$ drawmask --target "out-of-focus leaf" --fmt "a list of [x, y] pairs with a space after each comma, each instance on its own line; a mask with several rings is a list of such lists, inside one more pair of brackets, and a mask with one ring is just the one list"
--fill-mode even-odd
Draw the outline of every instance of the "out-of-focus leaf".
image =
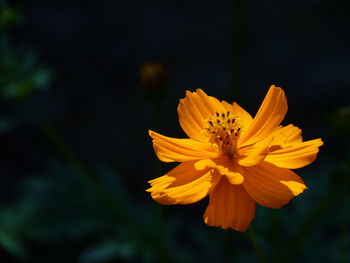
[[[45, 69], [39, 69], [33, 72], [27, 72], [22, 75], [17, 75], [16, 78], [11, 78], [7, 80], [3, 78], [0, 79], [2, 87], [2, 94], [4, 98], [8, 99], [25, 97], [29, 95], [36, 90], [43, 90], [50, 81], [52, 75], [50, 71]], [[6, 76], [9, 77], [9, 75]]]
[[52, 72], [48, 69], [40, 65], [37, 58], [34, 53], [22, 48], [13, 46], [10, 36], [7, 34], [2, 34], [0, 37], [0, 92], [1, 96], [6, 99], [16, 99], [25, 97], [37, 90], [42, 90], [47, 87], [52, 79]]
[[[224, 237], [225, 233], [220, 233], [220, 229], [209, 229], [203, 224], [199, 225], [191, 227], [191, 235], [194, 239], [197, 244], [205, 251], [206, 257], [209, 262], [210, 258], [211, 260], [221, 262], [225, 260], [225, 256], [224, 253], [221, 253], [220, 244], [223, 248], [224, 244]], [[207, 240], [215, 240], [216, 245], [214, 245], [210, 242], [207, 242]], [[217, 258], [219, 254], [221, 257]]]
[[3, 96], [8, 99], [15, 98], [19, 98], [28, 96], [32, 91], [37, 90], [43, 90], [45, 87], [49, 82], [51, 78], [51, 74], [49, 70], [40, 69], [39, 71], [33, 72], [31, 76], [30, 75], [25, 78], [21, 80], [13, 80], [9, 83], [4, 85], [3, 88]]
[[81, 176], [73, 168], [63, 165], [55, 161], [51, 163], [51, 176], [44, 176], [33, 178], [28, 178], [22, 185], [27, 197], [25, 198], [34, 199], [41, 208], [38, 212], [42, 222], [39, 227], [28, 231], [32, 237], [38, 240], [53, 242], [58, 239], [81, 239], [94, 234], [110, 230], [116, 223], [111, 211], [106, 207], [96, 194], [86, 183]]
[[129, 197], [129, 194], [127, 193], [123, 183], [118, 175], [113, 171], [108, 168], [108, 167], [103, 166], [98, 169], [98, 171], [99, 179], [107, 191], [109, 192], [126, 207], [130, 207], [131, 205], [131, 201]]
[[18, 9], [9, 6], [6, 1], [1, 0], [0, 3], [0, 31], [8, 29], [11, 26], [21, 21], [21, 19]]
[[130, 260], [134, 257], [136, 253], [134, 245], [130, 242], [123, 242], [111, 239], [109, 240], [105, 240], [92, 246], [85, 251], [80, 257], [79, 262], [86, 263], [90, 263], [109, 262], [112, 260], [122, 259], [123, 260]]
[[[49, 169], [41, 175], [29, 177], [22, 181], [19, 201], [7, 209], [0, 210], [0, 233], [6, 233], [9, 240], [18, 240], [19, 246], [23, 246], [28, 239], [44, 246], [53, 245], [61, 242], [70, 243], [74, 246], [82, 243], [90, 249], [85, 249], [83, 260], [114, 257], [126, 259], [135, 254], [143, 262], [154, 262], [157, 249], [154, 243], [157, 233], [152, 210], [133, 203], [130, 197], [118, 175], [106, 167], [99, 169], [98, 176], [99, 181], [104, 188], [121, 207], [125, 213], [130, 213], [129, 218], [133, 219], [139, 228], [147, 230], [149, 240], [141, 236], [117, 217], [110, 208], [94, 189], [94, 185], [85, 180], [86, 178], [73, 168], [57, 161], [49, 162]], [[83, 243], [87, 240], [106, 240], [107, 235], [110, 239], [94, 245]], [[18, 253], [13, 249], [7, 248], [8, 246], [3, 245], [10, 253]]]
[[23, 201], [7, 207], [2, 207], [0, 210], [0, 245], [1, 245], [15, 256], [19, 258], [24, 258], [27, 254], [23, 243], [23, 239], [25, 238], [27, 230], [32, 227], [36, 224], [35, 219], [37, 209], [36, 204], [31, 201], [33, 200], [23, 200]]
[[21, 240], [16, 237], [13, 233], [9, 233], [3, 232], [0, 231], [0, 244], [8, 251], [18, 258], [23, 258], [25, 257], [27, 252], [26, 251]]
[[0, 134], [6, 134], [10, 132], [15, 128], [17, 124], [16, 121], [9, 117], [5, 116], [0, 116]]

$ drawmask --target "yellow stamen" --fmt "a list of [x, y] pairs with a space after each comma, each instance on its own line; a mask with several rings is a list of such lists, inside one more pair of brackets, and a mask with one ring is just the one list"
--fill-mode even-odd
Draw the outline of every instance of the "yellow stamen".
[[203, 131], [204, 134], [208, 137], [210, 142], [217, 145], [221, 149], [223, 153], [228, 155], [232, 155], [236, 152], [237, 148], [237, 142], [240, 136], [242, 129], [241, 124], [237, 121], [238, 117], [231, 115], [233, 114], [229, 111], [225, 112], [220, 112], [222, 113], [217, 112], [211, 117], [206, 120], [207, 124]]

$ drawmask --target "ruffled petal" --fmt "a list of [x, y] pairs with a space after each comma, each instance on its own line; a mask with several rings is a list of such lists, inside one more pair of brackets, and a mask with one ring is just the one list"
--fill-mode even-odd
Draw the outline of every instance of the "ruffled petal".
[[274, 144], [277, 144], [283, 146], [281, 147], [285, 147], [291, 144], [297, 143], [302, 141], [302, 130], [299, 128], [291, 124], [281, 128], [279, 131], [274, 134]]
[[167, 137], [159, 134], [153, 131], [149, 131], [149, 135], [153, 138], [153, 146], [156, 153], [159, 159], [164, 162], [183, 162], [187, 161], [203, 159], [204, 158], [217, 157], [220, 151], [209, 143], [201, 142], [196, 141], [192, 139], [180, 139]]
[[222, 104], [226, 111], [231, 111], [229, 112], [233, 113], [233, 105], [223, 100], [222, 99], [221, 104]]
[[255, 203], [251, 197], [246, 192], [242, 185], [238, 185], [238, 186], [230, 184], [226, 178], [227, 177], [222, 177], [220, 181], [214, 189], [210, 194], [210, 199], [209, 204], [205, 211], [204, 218], [205, 223], [210, 226], [218, 226], [224, 229], [231, 228], [237, 231], [241, 231], [242, 232], [246, 230], [253, 218], [255, 214]]
[[239, 120], [242, 124], [243, 130], [242, 129], [242, 133], [243, 135], [245, 131], [245, 127], [249, 127], [251, 124], [253, 120], [253, 119], [250, 114], [246, 111], [240, 106], [235, 102], [232, 104], [233, 110], [233, 114], [237, 116], [238, 116], [238, 122]]
[[270, 148], [269, 141], [264, 140], [260, 143], [252, 144], [253, 145], [244, 146], [238, 149], [237, 157], [239, 165], [247, 167], [253, 166], [258, 164], [264, 160], [268, 153]]
[[231, 184], [238, 185], [243, 183], [244, 178], [242, 169], [237, 163], [227, 156], [220, 156], [220, 157], [212, 159], [204, 159], [199, 161], [195, 163], [195, 166], [197, 170], [202, 170], [208, 168], [208, 167], [213, 168], [219, 173], [222, 175], [225, 175], [228, 180]]
[[319, 150], [319, 147], [324, 144], [321, 139], [315, 139], [310, 141], [300, 142], [288, 147], [276, 150], [271, 152], [266, 156], [265, 161], [266, 161], [282, 168], [295, 169], [303, 167], [313, 162], [315, 159]]
[[252, 118], [250, 114], [241, 107], [235, 102], [233, 104], [229, 104], [229, 103], [225, 101], [221, 101], [222, 104], [226, 110], [227, 111], [229, 111], [235, 118], [237, 123], [238, 122], [240, 125], [242, 130], [241, 132], [243, 135], [246, 130], [246, 127], [249, 127], [253, 119]]
[[281, 168], [267, 162], [263, 162], [256, 166], [245, 168], [243, 185], [248, 193], [255, 201], [261, 205], [272, 208], [279, 208], [288, 203], [290, 199], [300, 194], [307, 188], [301, 178], [293, 172], [287, 169]]
[[284, 127], [281, 126], [276, 129], [270, 136], [263, 140], [263, 141], [268, 140], [270, 140], [270, 151], [273, 151], [291, 146], [291, 145], [296, 144], [302, 142], [302, 133], [301, 129], [291, 124]]
[[263, 139], [271, 134], [279, 125], [283, 119], [287, 111], [287, 103], [286, 98], [284, 92], [281, 88], [276, 87], [272, 85], [269, 90], [256, 115], [251, 124], [248, 128], [247, 132], [241, 137], [240, 144], [242, 146], [246, 145], [253, 144]]
[[151, 193], [152, 198], [159, 203], [167, 205], [176, 204], [187, 204], [194, 203], [204, 198], [218, 182], [222, 178], [220, 174], [215, 173], [213, 169], [209, 168], [202, 170], [197, 170], [195, 167], [195, 161], [182, 163], [180, 164], [165, 175], [150, 181], [151, 186], [152, 187], [146, 190]]
[[[169, 205], [176, 204], [176, 201], [173, 199], [164, 194], [163, 190], [171, 184], [175, 179], [174, 177], [166, 175], [163, 175], [163, 176], [156, 178], [147, 182], [151, 184], [151, 188], [147, 189], [146, 191], [151, 193], [151, 197], [156, 201], [161, 204], [165, 205]], [[177, 166], [178, 167], [181, 165]]]
[[221, 102], [217, 99], [215, 97], [209, 96], [202, 90], [201, 89], [197, 89], [196, 92], [203, 102], [204, 102], [208, 109], [211, 114], [210, 116], [212, 116], [217, 112], [224, 112], [225, 110], [225, 109]]
[[224, 108], [220, 101], [213, 97], [209, 96], [200, 89], [197, 89], [196, 92], [192, 92], [186, 91], [186, 97], [180, 100], [178, 108], [179, 121], [182, 128], [189, 137], [195, 140], [200, 141], [208, 141], [208, 138], [201, 133], [206, 124], [205, 120], [210, 117], [214, 115], [216, 111], [222, 112]]

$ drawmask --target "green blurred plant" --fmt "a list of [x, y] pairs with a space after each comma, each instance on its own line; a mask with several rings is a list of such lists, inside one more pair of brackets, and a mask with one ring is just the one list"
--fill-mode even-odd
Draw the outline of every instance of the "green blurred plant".
[[[80, 262], [108, 262], [113, 259], [133, 260], [142, 258], [153, 247], [146, 243], [143, 236], [139, 236], [121, 222], [119, 218], [91, 187], [91, 185], [81, 180], [81, 176], [73, 168], [56, 161], [51, 161], [48, 170], [43, 175], [30, 177], [21, 182], [22, 189], [19, 198], [15, 203], [0, 209], [0, 243], [18, 258], [31, 258], [31, 252], [26, 249], [27, 243], [34, 242], [43, 247], [61, 242], [71, 244], [72, 247], [82, 244], [91, 237], [92, 241], [81, 248]], [[152, 225], [151, 213], [147, 213], [143, 207], [136, 207], [130, 200], [123, 184], [115, 173], [105, 167], [101, 167], [98, 172], [99, 178], [105, 188], [123, 207], [132, 218], [143, 218], [136, 223], [148, 231], [148, 240], [152, 242], [152, 229], [155, 230], [156, 226]], [[155, 251], [151, 251], [150, 261], [154, 260]]]
[[2, 98], [9, 99], [20, 99], [26, 97], [36, 90], [41, 90], [45, 89], [52, 79], [52, 74], [51, 70], [39, 65], [38, 60], [33, 52], [29, 52], [26, 48], [19, 46], [15, 46], [13, 43], [12, 30], [21, 23], [23, 19], [20, 13], [18, 5], [9, 5], [7, 1], [0, 1], [0, 93]]
[[9, 1], [4, 0], [0, 0], [0, 32], [4, 32], [8, 29], [22, 21], [22, 18], [20, 14], [18, 5], [13, 6], [9, 4]]
[[38, 66], [38, 62], [33, 53], [28, 53], [17, 50], [12, 50], [8, 39], [4, 38], [0, 38], [0, 80], [1, 96], [6, 99], [20, 99], [26, 97], [36, 90], [44, 90], [50, 82], [52, 78], [52, 72], [46, 68]]

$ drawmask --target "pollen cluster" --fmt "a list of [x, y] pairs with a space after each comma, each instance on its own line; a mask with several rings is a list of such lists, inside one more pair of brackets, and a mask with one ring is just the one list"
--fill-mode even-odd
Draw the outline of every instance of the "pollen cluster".
[[204, 129], [205, 135], [209, 138], [209, 142], [215, 144], [226, 154], [234, 154], [237, 148], [237, 141], [240, 135], [242, 126], [238, 122], [236, 117], [229, 111], [221, 113], [217, 112], [211, 117], [206, 120], [207, 125]]

